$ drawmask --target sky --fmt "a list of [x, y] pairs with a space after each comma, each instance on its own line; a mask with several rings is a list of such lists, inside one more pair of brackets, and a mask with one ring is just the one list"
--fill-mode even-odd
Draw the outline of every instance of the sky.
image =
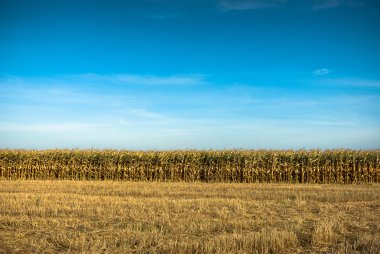
[[0, 148], [46, 149], [55, 148], [77, 148], [155, 150], [188, 149], [379, 149], [380, 143], [380, 1], [374, 0], [97, 0], [90, 1], [72, 0], [0, 0]]

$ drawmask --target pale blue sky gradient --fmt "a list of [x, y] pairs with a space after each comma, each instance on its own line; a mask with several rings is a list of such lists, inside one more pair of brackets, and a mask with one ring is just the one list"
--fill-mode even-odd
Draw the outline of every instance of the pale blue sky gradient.
[[219, 149], [242, 148], [248, 149], [349, 148], [358, 149], [379, 148], [380, 135], [380, 3], [374, 0], [319, 0], [311, 1], [289, 0], [195, 0], [181, 1], [159, 0], [123, 1], [92, 1], [2, 0], [0, 4], [0, 148], [83, 148], [148, 149]]

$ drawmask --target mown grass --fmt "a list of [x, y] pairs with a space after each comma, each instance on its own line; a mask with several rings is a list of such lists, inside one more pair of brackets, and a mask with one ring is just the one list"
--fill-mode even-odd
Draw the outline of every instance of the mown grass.
[[255, 184], [238, 183], [132, 182], [110, 181], [59, 181], [0, 181], [0, 253], [209, 253], [380, 253], [380, 184], [347, 185]]

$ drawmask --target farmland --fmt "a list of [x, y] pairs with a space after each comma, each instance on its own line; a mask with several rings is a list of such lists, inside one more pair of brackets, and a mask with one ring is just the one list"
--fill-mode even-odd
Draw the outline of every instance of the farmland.
[[245, 150], [201, 151], [196, 150], [174, 151], [148, 151], [144, 152], [130, 151], [104, 150], [0, 150], [0, 179], [68, 180], [113, 180], [136, 181], [154, 181], [175, 182], [179, 181], [192, 182], [196, 181], [207, 182], [279, 183], [330, 183], [334, 184], [369, 183], [380, 182], [380, 150], [361, 151], [345, 150], [294, 150], [285, 151], [267, 150]]
[[374, 150], [317, 150], [277, 151], [273, 150], [171, 151], [65, 150], [16, 150], [2, 149], [0, 153], [0, 253], [380, 253], [380, 150]]
[[0, 253], [209, 253], [380, 253], [380, 184], [340, 185], [327, 185], [220, 183], [187, 183], [100, 181], [0, 181]]

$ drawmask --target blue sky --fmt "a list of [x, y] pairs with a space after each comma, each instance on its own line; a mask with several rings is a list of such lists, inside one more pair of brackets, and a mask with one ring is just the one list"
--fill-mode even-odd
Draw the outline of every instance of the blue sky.
[[375, 0], [160, 0], [102, 1], [0, 0], [0, 148], [80, 148], [149, 149], [224, 149], [237, 148], [254, 149], [342, 148], [365, 149], [380, 148], [380, 2]]

